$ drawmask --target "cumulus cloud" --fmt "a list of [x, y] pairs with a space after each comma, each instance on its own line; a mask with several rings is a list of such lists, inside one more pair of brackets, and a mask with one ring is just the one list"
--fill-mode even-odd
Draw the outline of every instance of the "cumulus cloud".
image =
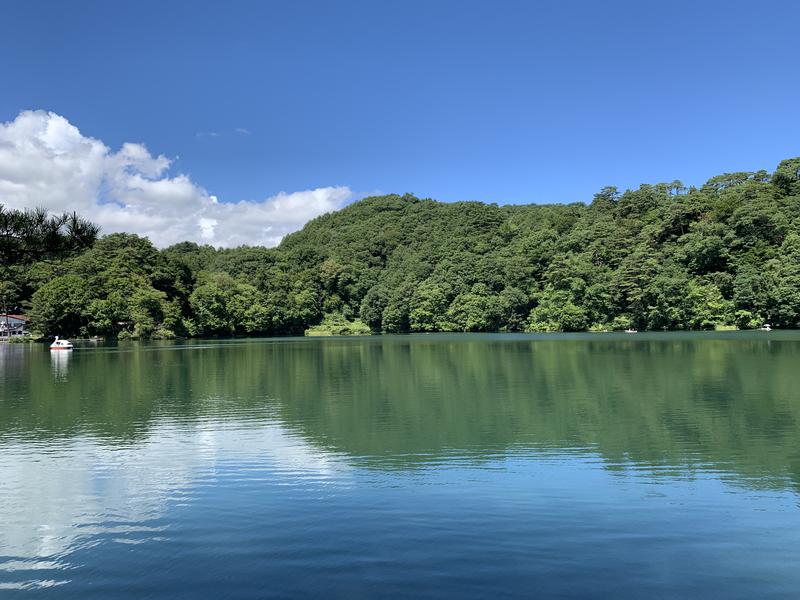
[[75, 211], [99, 224], [105, 233], [125, 231], [147, 236], [157, 245], [162, 247], [179, 241], [188, 240], [228, 247], [245, 244], [276, 245], [286, 234], [298, 229], [311, 218], [340, 208], [354, 197], [348, 187], [329, 187], [279, 194], [261, 201], [222, 202], [184, 174], [170, 174], [171, 160], [162, 155], [153, 156], [143, 144], [126, 143], [115, 152], [100, 140], [85, 136], [63, 116], [46, 111], [24, 111], [12, 121], [0, 124], [0, 203], [13, 208], [31, 208], [41, 206], [56, 212]]

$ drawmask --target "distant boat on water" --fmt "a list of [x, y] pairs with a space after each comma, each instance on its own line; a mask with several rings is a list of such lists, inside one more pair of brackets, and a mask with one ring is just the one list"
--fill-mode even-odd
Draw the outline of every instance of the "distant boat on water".
[[771, 331], [772, 329], [771, 325], [768, 323], [764, 323], [760, 328], [760, 330], [765, 331]]
[[74, 346], [69, 340], [65, 340], [61, 339], [56, 335], [54, 342], [49, 347], [51, 351], [60, 350], [72, 350]]
[[625, 330], [625, 333], [631, 334], [638, 333], [638, 330], [631, 328], [629, 328]]

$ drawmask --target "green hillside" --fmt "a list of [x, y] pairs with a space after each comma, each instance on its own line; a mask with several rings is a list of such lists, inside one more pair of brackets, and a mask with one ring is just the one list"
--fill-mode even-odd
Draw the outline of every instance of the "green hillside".
[[128, 234], [111, 234], [91, 244], [66, 244], [60, 256], [38, 257], [12, 251], [16, 233], [7, 222], [14, 211], [0, 211], [5, 301], [28, 309], [35, 327], [44, 333], [152, 336], [191, 335], [265, 335], [299, 333], [328, 317], [328, 322], [361, 321], [375, 331], [572, 331], [592, 329], [703, 329], [723, 326], [756, 327], [767, 321], [778, 327], [796, 327], [800, 322], [800, 158], [783, 161], [775, 171], [731, 173], [715, 177], [699, 188], [686, 188], [679, 182], [650, 185], [620, 193], [614, 188], [603, 188], [589, 204], [502, 206], [472, 202], [444, 203], [405, 194], [368, 198], [314, 220], [272, 249], [253, 247], [219, 250], [187, 242], [159, 251], [146, 240]]

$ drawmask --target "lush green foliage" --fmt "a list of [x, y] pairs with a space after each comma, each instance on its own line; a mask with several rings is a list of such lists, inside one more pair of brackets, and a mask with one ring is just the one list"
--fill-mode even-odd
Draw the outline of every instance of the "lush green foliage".
[[45, 209], [29, 210], [17, 210], [9, 209], [0, 204], [0, 308], [3, 312], [18, 311], [23, 300], [29, 297], [34, 291], [30, 284], [34, 282], [30, 277], [28, 272], [32, 265], [62, 260], [66, 257], [72, 256], [90, 247], [96, 241], [99, 231], [98, 227], [73, 213], [66, 213], [59, 215], [51, 215]]
[[309, 327], [305, 332], [305, 336], [340, 336], [363, 335], [369, 335], [371, 332], [370, 328], [360, 320], [350, 321], [346, 320], [342, 315], [335, 313], [325, 315], [320, 325]]
[[18, 288], [32, 292], [30, 313], [41, 332], [146, 336], [296, 334], [327, 319], [327, 324], [361, 321], [374, 331], [565, 331], [613, 329], [700, 329], [726, 326], [755, 327], [766, 321], [783, 328], [800, 325], [800, 158], [783, 161], [775, 172], [733, 173], [715, 177], [699, 188], [686, 188], [679, 182], [643, 186], [621, 194], [614, 188], [603, 188], [590, 204], [503, 206], [475, 202], [441, 203], [408, 195], [367, 198], [340, 211], [317, 218], [274, 249], [251, 247], [221, 250], [185, 242], [160, 251], [137, 236], [116, 234], [104, 237], [79, 256], [66, 252], [62, 261], [38, 260], [19, 273]]

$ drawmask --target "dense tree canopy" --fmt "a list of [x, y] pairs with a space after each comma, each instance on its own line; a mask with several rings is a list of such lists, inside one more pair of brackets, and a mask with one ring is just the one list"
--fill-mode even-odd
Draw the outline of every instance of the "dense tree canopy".
[[21, 302], [34, 291], [28, 284], [31, 280], [27, 271], [38, 263], [45, 263], [62, 260], [91, 247], [97, 238], [99, 230], [97, 226], [71, 212], [53, 216], [43, 209], [29, 210], [16, 210], [7, 208], [0, 204], [0, 311], [19, 310]]
[[712, 178], [700, 188], [686, 188], [678, 181], [641, 187], [621, 193], [612, 187], [602, 189], [589, 204], [501, 206], [476, 202], [442, 203], [409, 195], [372, 197], [313, 220], [275, 248], [247, 247], [221, 250], [186, 242], [158, 251], [148, 240], [126, 234], [112, 234], [94, 242], [91, 228], [79, 220], [62, 222], [58, 229], [68, 237], [37, 256], [35, 243], [3, 239], [3, 258], [16, 267], [14, 284], [28, 298], [34, 325], [44, 333], [150, 336], [296, 334], [321, 323], [363, 322], [375, 331], [570, 331], [635, 327], [641, 329], [703, 329], [724, 326], [755, 327], [766, 321], [783, 328], [800, 325], [800, 160], [784, 160], [772, 175], [764, 171], [731, 173]]

